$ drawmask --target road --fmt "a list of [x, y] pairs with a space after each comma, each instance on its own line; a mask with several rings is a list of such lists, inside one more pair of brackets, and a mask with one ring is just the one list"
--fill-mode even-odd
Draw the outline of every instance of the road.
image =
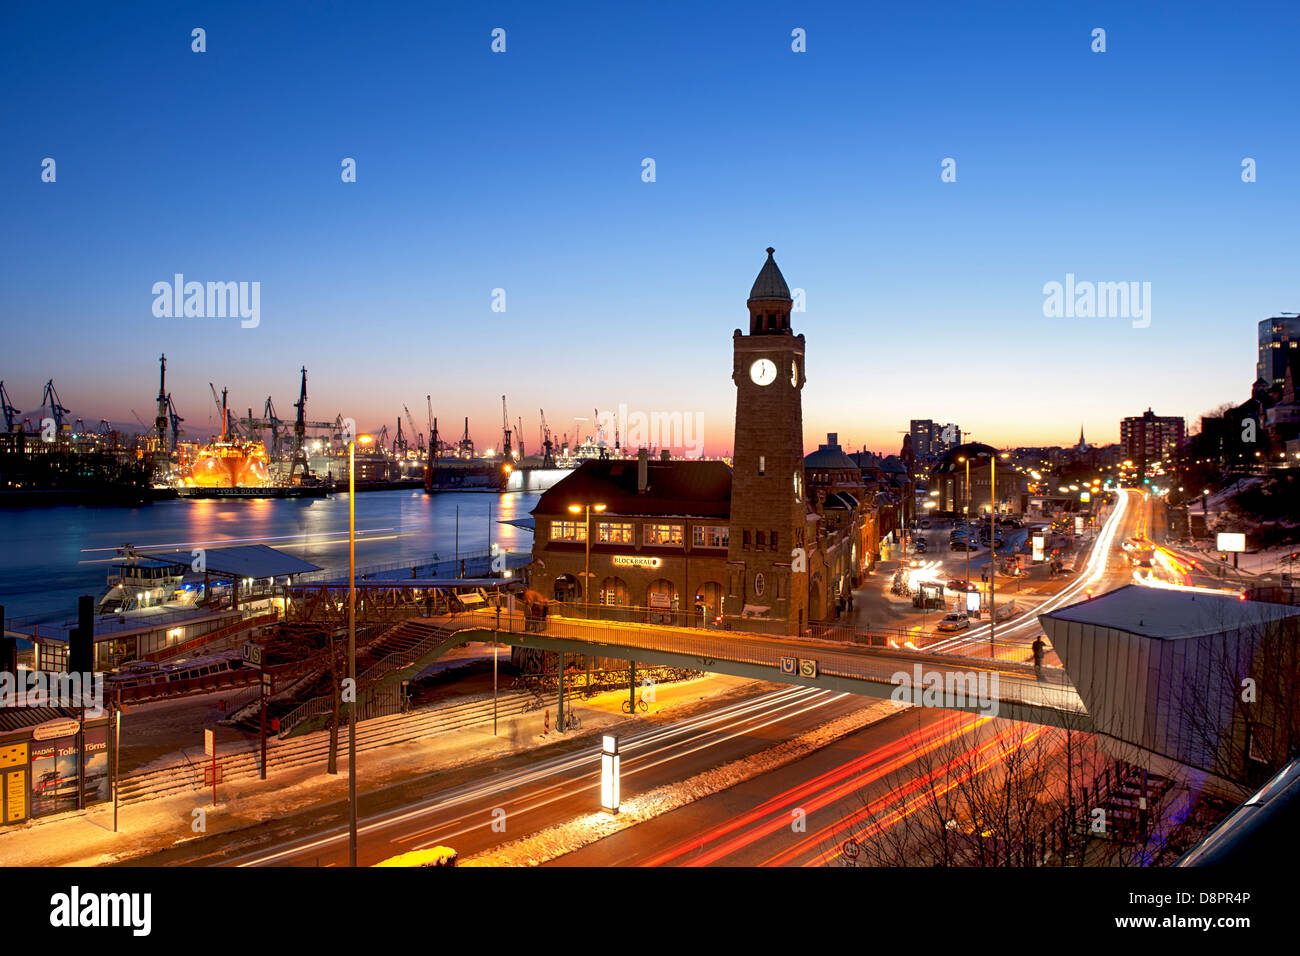
[[[357, 861], [364, 866], [407, 851], [449, 844], [465, 856], [481, 852], [598, 809], [599, 738], [579, 735], [547, 749], [545, 757], [535, 753], [500, 759], [465, 774], [435, 774], [362, 795]], [[659, 725], [647, 722], [645, 728], [620, 739], [623, 793], [629, 797], [763, 750], [824, 723], [874, 703], [869, 700], [818, 689], [757, 685], [750, 697], [720, 705], [713, 701], [692, 715]], [[134, 865], [334, 866], [347, 864], [347, 807], [342, 802], [275, 820], [247, 831], [210, 837], [130, 862]]]

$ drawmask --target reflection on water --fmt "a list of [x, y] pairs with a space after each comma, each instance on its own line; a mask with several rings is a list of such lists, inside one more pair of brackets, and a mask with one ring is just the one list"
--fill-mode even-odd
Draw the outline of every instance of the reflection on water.
[[[211, 499], [164, 501], [133, 509], [68, 506], [0, 510], [0, 601], [10, 618], [64, 609], [73, 614], [78, 594], [98, 594], [104, 587], [108, 564], [116, 557], [116, 549], [129, 542], [138, 548], [191, 548], [264, 543], [326, 568], [347, 569], [348, 495], [342, 494], [323, 498], [233, 500]], [[358, 493], [356, 501], [357, 566], [454, 557], [458, 542], [461, 552], [485, 550], [490, 539], [511, 551], [531, 551], [532, 532], [499, 522], [527, 517], [536, 503], [538, 494], [444, 493], [430, 496], [418, 490]]]

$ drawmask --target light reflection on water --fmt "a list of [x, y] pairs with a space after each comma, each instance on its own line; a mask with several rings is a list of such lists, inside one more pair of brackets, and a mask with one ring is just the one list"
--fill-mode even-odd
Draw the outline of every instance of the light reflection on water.
[[[139, 548], [188, 548], [243, 544], [266, 544], [326, 568], [347, 569], [348, 495], [343, 494], [322, 498], [233, 500], [209, 499], [164, 501], [137, 508], [63, 506], [0, 510], [0, 601], [10, 618], [64, 609], [73, 614], [78, 594], [100, 594], [117, 548], [129, 542]], [[512, 551], [530, 551], [532, 532], [499, 522], [528, 517], [539, 494], [442, 493], [428, 496], [418, 489], [358, 493], [356, 509], [358, 567], [454, 556], [459, 509], [459, 547], [462, 553], [487, 549], [490, 505], [492, 541]]]

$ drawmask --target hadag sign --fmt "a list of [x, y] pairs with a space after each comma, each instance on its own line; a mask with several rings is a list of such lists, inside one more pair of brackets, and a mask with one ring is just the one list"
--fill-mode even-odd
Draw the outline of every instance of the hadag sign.
[[70, 736], [77, 734], [80, 729], [80, 723], [76, 719], [68, 718], [59, 718], [36, 725], [32, 730], [32, 736], [34, 740], [44, 740]]

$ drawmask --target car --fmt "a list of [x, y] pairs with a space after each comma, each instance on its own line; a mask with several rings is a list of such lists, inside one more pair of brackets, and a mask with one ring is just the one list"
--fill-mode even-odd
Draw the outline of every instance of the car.
[[921, 520], [919, 527], [923, 529], [927, 529], [931, 528], [931, 522], [928, 520]]
[[975, 586], [969, 581], [962, 579], [952, 579], [947, 582], [945, 586], [947, 590], [961, 592], [966, 592], [976, 590]]
[[954, 539], [950, 545], [950, 549], [954, 551], [974, 551], [978, 550], [978, 545], [971, 541], [960, 539]]
[[964, 613], [958, 612], [954, 612], [946, 615], [937, 625], [937, 630], [948, 632], [963, 630], [969, 628], [969, 617]]
[[928, 549], [925, 539], [922, 538], [917, 540], [914, 545], [914, 550], [918, 553], [926, 553]]

